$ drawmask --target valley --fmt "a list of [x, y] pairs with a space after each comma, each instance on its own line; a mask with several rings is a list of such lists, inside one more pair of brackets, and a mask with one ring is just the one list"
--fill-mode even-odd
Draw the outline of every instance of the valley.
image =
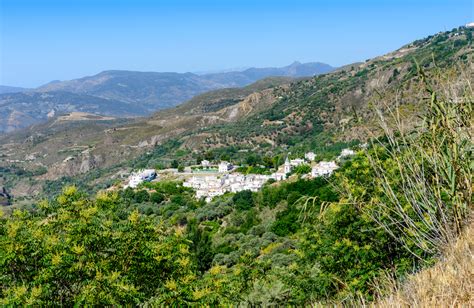
[[0, 159], [0, 306], [73, 306], [294, 307], [434, 306], [470, 306], [474, 303], [472, 257], [472, 196], [474, 46], [472, 38], [474, 27], [469, 24], [421, 38], [384, 55], [336, 68], [320, 63], [295, 63], [284, 67], [201, 74], [110, 71], [68, 81], [52, 82], [35, 89], [0, 88], [0, 107], [9, 111], [1, 115]]
[[[326, 158], [330, 158], [343, 148], [379, 135], [377, 108], [388, 110], [384, 102], [396, 100], [408, 125], [414, 124], [420, 110], [416, 101], [423, 97], [417, 86], [415, 60], [429, 73], [432, 68], [432, 56], [435, 51], [437, 68], [447, 71], [457, 68], [452, 64], [468, 63], [472, 56], [472, 48], [462, 43], [462, 36], [456, 31], [436, 35], [407, 45], [394, 52], [360, 63], [346, 66], [329, 74], [294, 81], [287, 78], [268, 78], [242, 88], [216, 90], [200, 95], [176, 107], [161, 111], [145, 118], [113, 119], [96, 121], [93, 117], [85, 121], [76, 121], [70, 117], [65, 121], [52, 120], [19, 132], [0, 137], [1, 165], [10, 165], [13, 156], [16, 168], [27, 170], [47, 169], [45, 174], [31, 178], [40, 187], [45, 180], [59, 180], [64, 177], [75, 177], [93, 170], [104, 174], [99, 181], [110, 182], [110, 177], [121, 169], [133, 166], [153, 167], [157, 165], [169, 165], [174, 158], [185, 163], [193, 162], [198, 156], [207, 154], [211, 159], [218, 159], [224, 154], [237, 163], [242, 163], [251, 152], [263, 156], [289, 153], [299, 154], [312, 150]], [[18, 196], [30, 196], [31, 190], [16, 190], [11, 178], [3, 183]], [[379, 95], [382, 91], [384, 95], [383, 101]]]

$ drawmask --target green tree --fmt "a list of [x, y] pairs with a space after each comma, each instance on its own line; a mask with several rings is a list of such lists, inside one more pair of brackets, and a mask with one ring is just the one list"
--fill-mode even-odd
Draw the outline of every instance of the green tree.
[[195, 262], [199, 271], [203, 273], [211, 267], [212, 262], [214, 255], [212, 247], [212, 238], [210, 232], [206, 227], [202, 227], [198, 225], [196, 218], [187, 223], [187, 235], [191, 242], [190, 248], [192, 253], [195, 258]]
[[150, 201], [154, 203], [158, 204], [164, 201], [165, 199], [164, 195], [162, 193], [156, 192], [154, 192], [150, 194]]
[[142, 189], [136, 192], [135, 193], [134, 197], [134, 201], [138, 203], [142, 203], [148, 201], [149, 201], [150, 196], [148, 192], [148, 191]]
[[302, 164], [297, 166], [296, 166], [293, 171], [296, 174], [300, 175], [307, 174], [311, 172], [311, 167], [307, 164]]
[[244, 190], [239, 192], [238, 192], [234, 195], [232, 199], [237, 210], [247, 210], [253, 207], [254, 205], [253, 195], [251, 191], [249, 190]]
[[101, 193], [93, 201], [87, 198], [73, 187], [66, 187], [63, 193], [53, 202], [41, 201], [36, 212], [15, 211], [12, 216], [0, 219], [0, 304], [7, 306], [47, 306], [60, 304], [65, 306], [84, 305], [114, 305], [137, 304], [152, 298], [161, 305], [194, 303], [191, 285], [196, 278], [187, 240], [179, 229], [171, 229], [167, 231], [136, 211], [131, 212], [124, 221], [116, 214], [121, 206], [119, 195]]
[[297, 221], [298, 217], [298, 213], [293, 207], [285, 211], [277, 214], [276, 221], [272, 225], [271, 229], [276, 235], [281, 236], [286, 236], [294, 233], [301, 227]]

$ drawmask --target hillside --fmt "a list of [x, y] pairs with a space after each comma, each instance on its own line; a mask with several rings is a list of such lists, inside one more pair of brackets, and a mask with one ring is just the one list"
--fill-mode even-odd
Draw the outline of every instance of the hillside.
[[[447, 71], [462, 64], [469, 64], [473, 55], [472, 48], [458, 31], [443, 33], [412, 43], [386, 55], [369, 60], [362, 64], [350, 66], [332, 73], [293, 83], [289, 88], [279, 94], [279, 99], [263, 112], [249, 115], [245, 120], [229, 125], [222, 125], [203, 130], [200, 134], [208, 136], [208, 142], [202, 144], [202, 150], [217, 146], [233, 146], [260, 151], [281, 147], [290, 147], [315, 148], [338, 141], [363, 140], [367, 138], [367, 131], [371, 131], [375, 126], [376, 115], [374, 105], [386, 109], [382, 104], [380, 92], [386, 101], [395, 100], [406, 109], [404, 116], [416, 118], [417, 100], [421, 99], [417, 84], [415, 60], [426, 71], [441, 69]], [[188, 137], [191, 139], [199, 137], [199, 133]], [[473, 30], [461, 30], [469, 34]]]
[[[168, 110], [172, 113], [191, 115], [194, 115], [214, 112], [236, 104], [252, 94], [266, 89], [273, 88], [293, 82], [296, 79], [285, 77], [268, 77], [270, 78], [265, 78], [258, 81], [245, 87], [239, 88], [228, 88], [207, 92], [194, 97], [185, 103], [179, 105], [174, 109]], [[167, 112], [156, 113], [155, 116], [163, 117]]]
[[199, 75], [191, 73], [169, 73], [122, 71], [105, 71], [95, 75], [67, 81], [58, 81], [47, 84], [38, 88], [37, 91], [66, 91], [74, 93], [86, 94], [108, 99], [117, 100], [144, 107], [150, 112], [175, 106], [199, 94], [215, 89], [246, 86], [259, 80], [270, 76], [295, 77], [311, 76], [328, 72], [335, 69], [327, 64], [317, 63], [300, 63], [296, 62], [288, 66], [281, 68], [253, 68], [240, 72], [233, 72]]
[[0, 116], [0, 133], [11, 132], [44, 121], [55, 114], [79, 111], [107, 116], [125, 117], [149, 115], [156, 111], [172, 107], [184, 102], [199, 94], [217, 89], [243, 87], [270, 76], [286, 76], [286, 78], [296, 78], [316, 75], [328, 72], [335, 68], [322, 63], [303, 63], [296, 62], [288, 66], [280, 68], [253, 68], [242, 71], [199, 75], [191, 73], [169, 73], [122, 71], [105, 71], [95, 75], [67, 81], [54, 81], [35, 89], [28, 89], [0, 86], [0, 106], [4, 111]]
[[381, 299], [377, 302], [377, 306], [384, 307], [406, 306], [431, 307], [445, 307], [455, 305], [462, 307], [470, 307], [474, 305], [474, 224], [471, 222], [456, 241], [444, 249], [436, 265], [432, 267], [420, 271], [409, 276], [402, 282], [391, 279], [381, 289], [384, 291], [380, 295]]
[[[39, 138], [39, 142], [32, 144], [25, 143], [14, 134], [1, 138], [3, 158], [1, 164], [8, 165], [8, 160], [14, 157], [18, 160], [17, 166], [28, 170], [46, 166], [48, 172], [37, 179], [41, 181], [45, 179], [57, 179], [64, 175], [72, 176], [93, 169], [97, 170], [96, 178], [108, 179], [120, 168], [132, 165], [151, 166], [158, 164], [168, 164], [180, 153], [179, 160], [185, 162], [195, 161], [197, 155], [208, 154], [209, 158], [218, 159], [224, 153], [234, 160], [240, 161], [250, 154], [273, 155], [290, 151], [296, 154], [309, 149], [325, 155], [335, 154], [342, 147], [357, 141], [363, 141], [377, 134], [377, 117], [374, 107], [374, 103], [387, 110], [380, 98], [380, 93], [384, 93], [384, 101], [388, 102], [396, 99], [408, 123], [414, 124], [419, 110], [417, 102], [425, 95], [419, 90], [415, 60], [428, 72], [435, 70], [448, 71], [472, 60], [472, 29], [461, 28], [448, 32], [440, 33], [407, 45], [391, 53], [326, 74], [288, 84], [286, 79], [270, 79], [242, 89], [221, 90], [201, 95], [178, 107], [157, 113], [151, 117], [95, 131], [92, 138], [78, 130], [71, 129], [68, 144], [61, 144], [62, 138], [55, 137], [56, 131]], [[78, 152], [73, 155], [74, 160], [66, 160], [69, 155], [62, 151], [51, 151], [51, 149], [67, 149], [72, 146], [85, 147], [89, 149], [85, 154]], [[41, 129], [36, 129], [29, 137], [34, 139], [42, 135]], [[41, 153], [33, 160], [25, 160], [32, 153]], [[77, 127], [85, 124], [80, 122]]]
[[[472, 181], [470, 161], [472, 118], [472, 89], [468, 91], [439, 93], [423, 104], [431, 107], [424, 117], [426, 124], [409, 131], [394, 130], [390, 141], [381, 138], [345, 161], [332, 176], [308, 178], [295, 174], [285, 181], [265, 183], [258, 191], [244, 190], [215, 197], [208, 203], [195, 197], [195, 191], [179, 181], [159, 179], [134, 188], [103, 190], [94, 195], [74, 186], [64, 186], [60, 194], [50, 193], [48, 198], [36, 203], [27, 202], [24, 210], [0, 215], [0, 257], [5, 266], [1, 267], [0, 305], [98, 304], [124, 305], [132, 303], [155, 306], [349, 306], [380, 304], [399, 306], [423, 304], [469, 305], [472, 298], [472, 251], [468, 215], [472, 209]], [[401, 292], [381, 293], [386, 277], [397, 277], [395, 284], [407, 285]], [[462, 75], [446, 87], [470, 84]], [[447, 258], [439, 264], [439, 251]], [[425, 82], [425, 93], [430, 94], [429, 84]], [[452, 253], [447, 249], [457, 240]], [[414, 278], [409, 275], [418, 272]]]
[[[246, 156], [245, 152], [262, 155], [290, 152], [295, 154], [310, 150], [322, 153], [336, 153], [344, 145], [358, 140], [362, 142], [379, 134], [377, 109], [387, 112], [391, 104], [400, 105], [401, 116], [408, 125], [415, 125], [420, 111], [419, 102], [425, 95], [420, 89], [416, 62], [429, 74], [442, 70], [448, 77], [451, 70], [456, 70], [463, 66], [470, 70], [469, 64], [473, 57], [472, 42], [472, 29], [460, 28], [449, 32], [440, 33], [412, 43], [390, 53], [359, 64], [350, 65], [331, 73], [295, 82], [285, 87], [277, 87], [252, 94], [247, 99], [233, 106], [243, 109], [271, 93], [272, 99], [265, 104], [258, 104], [264, 108], [255, 109], [239, 119], [230, 123], [217, 123], [185, 133], [175, 140], [173, 148], [163, 151], [160, 147], [156, 148], [156, 155], [149, 163], [165, 162], [173, 156], [173, 152], [179, 149], [188, 154], [180, 158], [184, 161], [191, 161], [196, 157], [195, 153], [209, 153], [209, 157], [217, 159], [224, 153], [230, 154], [232, 159], [238, 160]], [[232, 114], [232, 106], [223, 108], [218, 112], [224, 114]]]
[[327, 64], [318, 62], [312, 63], [301, 63], [296, 61], [287, 66], [279, 68], [249, 68], [240, 72], [230, 72], [210, 74], [201, 75], [209, 80], [220, 83], [224, 83], [228, 85], [228, 87], [240, 87], [254, 82], [261, 79], [271, 76], [290, 77], [294, 78], [305, 77], [310, 77], [316, 75], [328, 73], [334, 70], [335, 68]]
[[76, 94], [68, 92], [57, 91], [55, 92], [24, 92], [0, 94], [0, 107], [3, 111], [0, 115], [0, 132], [11, 132], [35, 124], [43, 122], [52, 117], [66, 113], [75, 112], [85, 112], [117, 117], [127, 117], [141, 115], [145, 115], [148, 111], [138, 106], [132, 107], [131, 105], [117, 100], [105, 99], [93, 96], [82, 94]]
[[28, 90], [27, 88], [17, 87], [8, 86], [0, 85], [0, 94], [9, 93], [13, 93], [26, 91]]
[[[261, 109], [275, 100], [273, 87], [278, 86], [284, 87], [293, 79], [283, 78], [269, 78], [257, 82], [246, 87], [229, 89], [216, 90], [197, 96], [188, 102], [177, 107], [161, 111], [146, 119], [119, 119], [111, 121], [98, 120], [91, 118], [86, 121], [77, 121], [72, 116], [60, 121], [61, 117], [53, 117], [48, 122], [32, 126], [22, 130], [0, 137], [0, 166], [9, 166], [13, 163], [20, 168], [34, 170], [47, 166], [48, 174], [42, 174], [40, 180], [51, 179], [83, 173], [95, 168], [104, 168], [134, 158], [147, 151], [155, 145], [200, 127], [207, 127], [212, 124], [233, 121], [245, 116], [254, 109]], [[31, 189], [24, 190], [22, 185], [19, 190], [12, 189], [16, 195], [31, 195]]]
[[[160, 306], [249, 307], [470, 306], [473, 298], [473, 215], [472, 173], [474, 77], [472, 30], [462, 27], [417, 41], [385, 55], [323, 75], [295, 80], [268, 78], [243, 88], [215, 90], [195, 97], [181, 106], [158, 112], [151, 117], [122, 119], [81, 112], [73, 112], [53, 117], [48, 121], [0, 138], [0, 202], [8, 205], [0, 207], [0, 305], [9, 306]], [[155, 168], [145, 176], [132, 172], [144, 168]], [[308, 150], [316, 152], [312, 159], [305, 155]]]

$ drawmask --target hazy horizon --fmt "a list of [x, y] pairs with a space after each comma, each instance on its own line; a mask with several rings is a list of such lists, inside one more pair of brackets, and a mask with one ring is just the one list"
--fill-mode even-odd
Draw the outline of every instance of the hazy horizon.
[[[175, 71], [151, 71], [143, 70], [141, 71], [137, 70], [115, 69], [108, 69], [100, 71], [87, 75], [83, 75], [66, 79], [53, 79], [44, 83], [35, 86], [29, 87], [23, 87], [33, 89], [44, 85], [50, 83], [55, 82], [59, 82], [76, 79], [80, 78], [93, 76], [107, 71], [121, 71], [140, 72], [147, 73], [151, 72], [162, 73], [190, 73], [198, 75], [202, 75], [222, 73], [233, 72], [239, 72], [244, 71], [251, 68], [280, 68], [292, 65], [293, 63], [298, 62], [302, 64], [317, 63], [323, 63], [319, 61], [315, 61], [303, 62], [295, 60], [290, 63], [284, 65], [278, 66], [268, 66], [264, 67], [260, 66], [250, 67], [251, 66], [243, 67], [239, 67], [216, 69], [211, 70], [191, 71], [183, 71], [179, 72]], [[0, 86], [21, 87], [16, 85], [2, 84], [0, 82]], [[324, 63], [336, 68], [338, 67], [328, 63]]]
[[122, 70], [168, 72], [197, 72], [220, 71], [235, 67], [279, 67], [288, 65], [296, 60], [302, 62], [322, 62], [336, 67], [360, 61], [389, 52], [412, 41], [438, 32], [452, 29], [473, 20], [473, 4], [470, 0], [451, 1], [447, 0], [421, 1], [396, 0], [384, 1], [365, 0], [354, 3], [348, 0], [326, 1], [265, 1], [234, 0], [222, 2], [208, 0], [204, 1], [148, 1], [72, 0], [67, 2], [56, 0], [37, 1], [27, 0], [3, 0], [1, 4], [0, 41], [1, 46], [0, 69], [0, 84], [9, 86], [36, 87], [54, 80], [67, 80], [93, 75], [105, 70]]

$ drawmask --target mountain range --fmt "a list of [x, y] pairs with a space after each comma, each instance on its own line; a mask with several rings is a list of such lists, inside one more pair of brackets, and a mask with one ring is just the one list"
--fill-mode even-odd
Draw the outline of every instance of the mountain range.
[[0, 132], [9, 132], [29, 126], [47, 120], [48, 115], [59, 114], [78, 111], [118, 117], [143, 116], [162, 109], [173, 107], [199, 94], [216, 89], [242, 87], [269, 76], [281, 76], [294, 78], [305, 77], [326, 73], [335, 69], [331, 66], [323, 63], [303, 63], [295, 62], [290, 65], [279, 68], [251, 68], [241, 71], [205, 74], [162, 72], [144, 72], [113, 70], [105, 71], [95, 75], [66, 81], [54, 81], [34, 89], [28, 89], [5, 87], [0, 87], [0, 105], [5, 111], [0, 116]]
[[29, 90], [30, 89], [20, 87], [16, 87], [0, 85], [0, 94], [8, 93], [12, 93], [21, 92]]

